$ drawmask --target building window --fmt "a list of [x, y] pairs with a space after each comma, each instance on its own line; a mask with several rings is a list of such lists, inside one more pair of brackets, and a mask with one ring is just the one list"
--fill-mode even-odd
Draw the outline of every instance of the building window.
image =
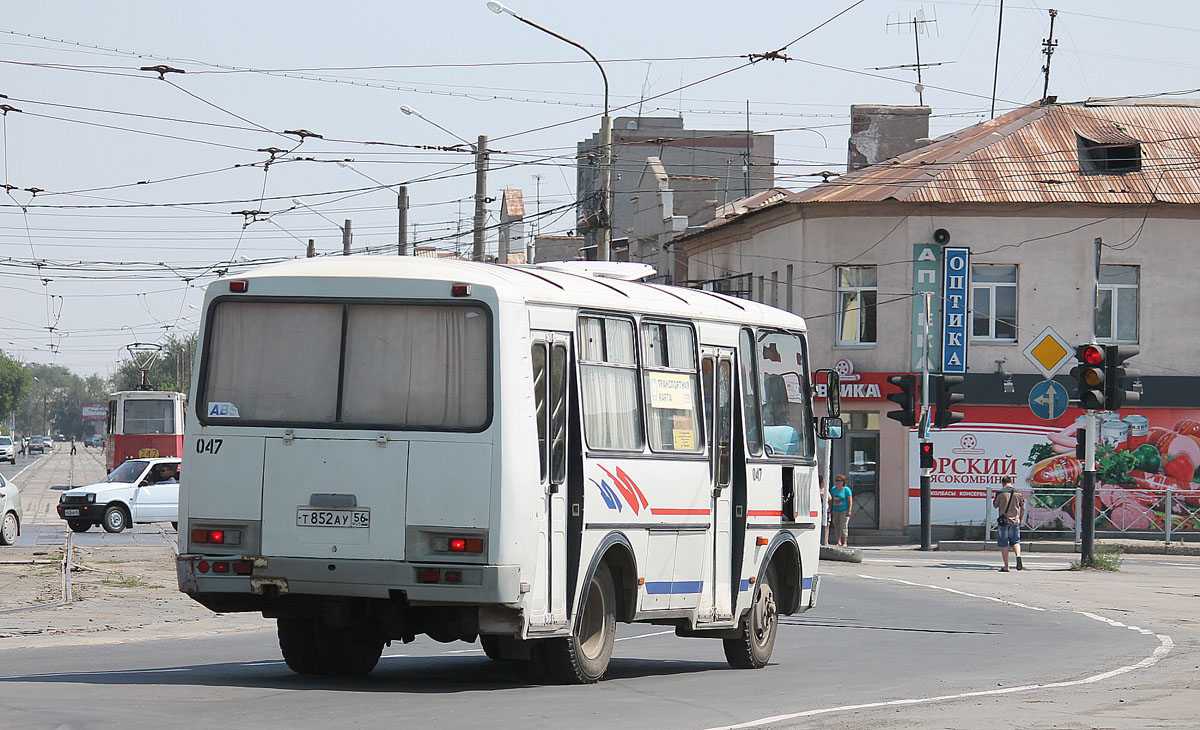
[[837, 345], [863, 345], [876, 343], [877, 270], [873, 265], [861, 267], [837, 267], [838, 287], [838, 326]]
[[1139, 266], [1108, 266], [1102, 265], [1100, 269], [1097, 295], [1095, 333], [1098, 339], [1113, 342], [1134, 343], [1138, 342], [1139, 274]]
[[978, 340], [1016, 341], [1017, 337], [1017, 265], [973, 265], [971, 269], [972, 307], [972, 338]]

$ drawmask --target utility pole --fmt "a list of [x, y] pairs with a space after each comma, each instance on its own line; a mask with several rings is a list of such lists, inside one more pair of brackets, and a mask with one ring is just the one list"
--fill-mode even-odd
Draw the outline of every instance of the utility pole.
[[532, 221], [531, 230], [527, 235], [526, 252], [526, 264], [532, 264], [535, 253], [534, 247], [537, 237], [540, 233], [540, 185], [543, 175], [536, 174], [532, 176], [535, 180], [535, 215]]
[[611, 261], [611, 181], [612, 159], [612, 138], [611, 119], [608, 114], [608, 84], [605, 76], [605, 113], [601, 121], [601, 145], [602, 149], [600, 179], [600, 219], [597, 234], [597, 259], [601, 261]]
[[477, 261], [483, 261], [485, 249], [486, 193], [486, 178], [488, 162], [487, 135], [479, 135], [475, 150], [476, 158], [476, 185], [474, 214], [473, 247], [472, 260]]
[[350, 219], [345, 219], [342, 229], [343, 239], [343, 255], [347, 256], [350, 255], [351, 249], [352, 232]]
[[1048, 97], [1048, 90], [1050, 77], [1051, 57], [1058, 43], [1053, 36], [1053, 32], [1054, 22], [1057, 15], [1057, 9], [1049, 9], [1050, 24], [1048, 37], [1043, 40], [1043, 52], [1046, 57], [1046, 62], [1043, 67], [1044, 77], [1043, 103]]
[[[931, 316], [931, 302], [932, 292], [924, 292], [924, 299], [922, 377], [921, 396], [922, 400], [921, 413], [918, 419], [918, 435], [921, 442], [927, 441], [929, 437], [928, 431], [931, 420], [929, 409], [929, 331]], [[931, 468], [922, 468], [920, 477], [921, 543], [921, 550], [927, 551], [932, 549], [931, 505]]]
[[397, 201], [398, 211], [398, 255], [403, 256], [407, 255], [408, 244], [407, 233], [408, 203], [408, 199], [407, 186], [402, 185], [398, 187]]

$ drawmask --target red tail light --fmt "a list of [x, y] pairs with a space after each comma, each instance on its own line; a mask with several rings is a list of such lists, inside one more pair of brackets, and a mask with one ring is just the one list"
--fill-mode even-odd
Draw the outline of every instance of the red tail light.
[[443, 575], [444, 581], [447, 583], [462, 583], [463, 577], [462, 571], [452, 570], [447, 570]]
[[235, 293], [244, 293], [248, 291], [248, 282], [244, 280], [235, 280], [229, 282], [229, 291]]
[[441, 577], [439, 569], [433, 568], [417, 568], [417, 581], [420, 583], [439, 583]]

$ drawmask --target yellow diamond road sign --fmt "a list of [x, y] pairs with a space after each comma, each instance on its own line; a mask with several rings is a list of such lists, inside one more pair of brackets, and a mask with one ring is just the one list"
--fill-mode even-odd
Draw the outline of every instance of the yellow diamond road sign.
[[1048, 379], [1053, 378], [1054, 374], [1065, 364], [1073, 359], [1075, 350], [1069, 343], [1054, 331], [1052, 327], [1047, 326], [1025, 349], [1023, 353], [1030, 362]]

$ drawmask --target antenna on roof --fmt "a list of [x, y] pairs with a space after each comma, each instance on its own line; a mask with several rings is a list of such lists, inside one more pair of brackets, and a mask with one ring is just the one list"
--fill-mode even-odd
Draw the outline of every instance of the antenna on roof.
[[995, 113], [995, 106], [999, 64], [1002, 30], [1004, 0], [1000, 0], [999, 4], [998, 19], [997, 38], [994, 71], [993, 87], [991, 101], [991, 107], [990, 118], [994, 119]]
[[1050, 77], [1051, 59], [1053, 52], [1058, 44], [1056, 39], [1053, 38], [1053, 32], [1054, 22], [1057, 15], [1057, 10], [1052, 8], [1049, 11], [1050, 23], [1048, 37], [1042, 41], [1043, 52], [1046, 57], [1046, 62], [1042, 69], [1044, 73], [1044, 87], [1042, 101], [1046, 104], [1049, 97], [1048, 90]]
[[925, 25], [936, 25], [937, 19], [925, 19], [923, 7], [906, 20], [889, 21], [886, 26], [911, 26], [915, 45], [915, 63], [894, 65], [879, 67], [870, 67], [874, 70], [909, 69], [915, 69], [917, 76], [917, 82], [915, 89], [918, 94], [919, 103], [924, 106], [923, 93], [924, 88], [922, 76], [922, 69], [954, 62], [930, 62], [922, 63], [920, 57], [920, 36], [929, 32]]

